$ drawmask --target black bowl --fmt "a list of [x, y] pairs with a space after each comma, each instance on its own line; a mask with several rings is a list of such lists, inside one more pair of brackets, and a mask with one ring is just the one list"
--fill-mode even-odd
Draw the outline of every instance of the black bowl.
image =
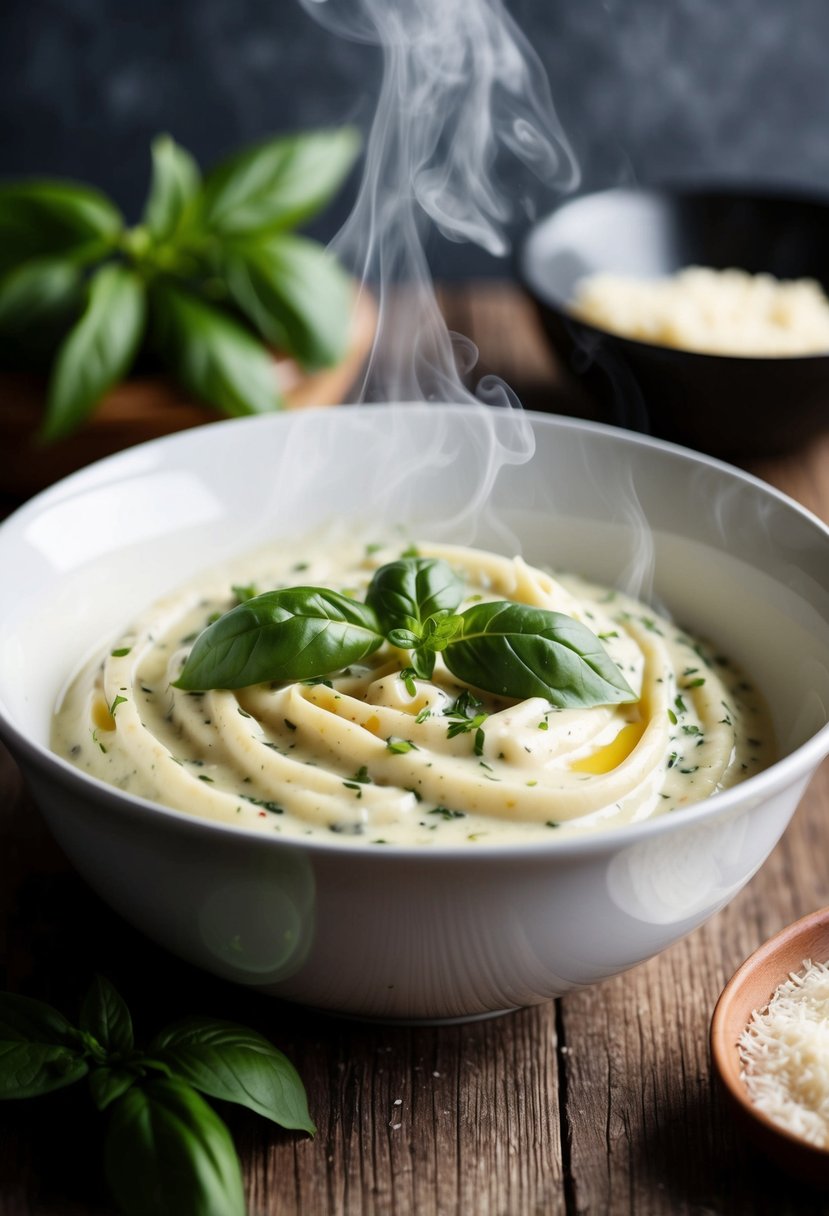
[[779, 278], [813, 278], [829, 289], [829, 203], [814, 199], [770, 194], [758, 195], [715, 189], [692, 191], [620, 188], [575, 198], [532, 227], [519, 250], [518, 269], [556, 351], [618, 425], [658, 435], [727, 458], [775, 454], [795, 448], [829, 426], [829, 354], [790, 357], [751, 357], [702, 354], [660, 346], [618, 336], [579, 320], [568, 311], [577, 280], [591, 273], [608, 272], [649, 278], [668, 275], [690, 265], [771, 273]]

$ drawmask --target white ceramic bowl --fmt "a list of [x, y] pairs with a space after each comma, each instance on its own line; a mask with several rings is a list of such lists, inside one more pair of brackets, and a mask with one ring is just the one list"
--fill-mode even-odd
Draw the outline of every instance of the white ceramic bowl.
[[[468, 1018], [538, 1002], [617, 973], [666, 948], [728, 902], [762, 864], [784, 829], [813, 770], [829, 748], [829, 532], [819, 521], [762, 483], [702, 456], [624, 432], [557, 418], [474, 406], [353, 407], [220, 423], [134, 448], [82, 471], [33, 500], [0, 527], [0, 727], [57, 839], [79, 871], [108, 903], [163, 946], [222, 977], [321, 1008], [360, 1016], [407, 1020]], [[306, 533], [334, 517], [360, 528], [402, 522], [410, 534], [488, 546], [616, 584], [642, 580], [685, 627], [713, 640], [750, 673], [771, 705], [782, 759], [751, 781], [685, 811], [590, 838], [499, 848], [410, 849], [288, 841], [196, 819], [107, 787], [49, 753], [50, 716], [60, 689], [82, 659], [155, 598], [205, 566], [273, 539]], [[523, 465], [502, 461], [515, 459], [529, 437], [536, 451]]]

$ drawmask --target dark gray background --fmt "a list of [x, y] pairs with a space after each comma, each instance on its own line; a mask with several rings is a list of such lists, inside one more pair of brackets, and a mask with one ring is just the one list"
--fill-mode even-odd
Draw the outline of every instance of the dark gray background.
[[[380, 60], [374, 48], [341, 40], [317, 25], [294, 0], [4, 0], [0, 46], [0, 141], [3, 177], [44, 173], [90, 180], [114, 195], [132, 218], [137, 218], [147, 179], [149, 139], [167, 129], [206, 165], [241, 144], [274, 131], [353, 120], [366, 127], [376, 96]], [[620, 183], [673, 180], [783, 183], [829, 195], [829, 4], [824, 0], [510, 0], [509, 5], [546, 65], [560, 117], [582, 168], [582, 190]], [[502, 272], [504, 268], [482, 253], [440, 241], [432, 249], [433, 262], [442, 276]], [[324, 238], [334, 233], [348, 206], [349, 190], [314, 229]], [[544, 210], [555, 198], [538, 190], [538, 207]]]

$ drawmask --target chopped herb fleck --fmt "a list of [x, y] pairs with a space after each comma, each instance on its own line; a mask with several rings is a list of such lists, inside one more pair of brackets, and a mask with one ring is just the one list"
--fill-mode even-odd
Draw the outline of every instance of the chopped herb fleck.
[[130, 654], [132, 647], [123, 647], [112, 650], [110, 653], [112, 657], [123, 657]]
[[253, 796], [243, 794], [240, 796], [253, 805], [275, 814], [284, 814], [284, 808], [274, 801], [259, 799]]
[[413, 750], [418, 750], [415, 744], [409, 740], [393, 737], [387, 738], [386, 743], [387, 750], [393, 754], [404, 754]]
[[109, 713], [114, 718], [118, 706], [126, 702], [127, 698], [117, 694], [109, 707]]
[[459, 819], [465, 817], [465, 812], [460, 811], [448, 808], [444, 806], [437, 806], [428, 812], [428, 814], [439, 816], [445, 820]]

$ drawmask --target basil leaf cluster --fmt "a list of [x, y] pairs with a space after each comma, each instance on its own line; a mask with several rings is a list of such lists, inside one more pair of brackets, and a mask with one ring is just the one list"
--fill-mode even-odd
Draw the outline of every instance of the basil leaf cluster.
[[403, 557], [376, 570], [363, 603], [321, 587], [293, 587], [249, 597], [200, 633], [174, 686], [189, 691], [243, 687], [264, 682], [310, 679], [328, 676], [366, 657], [386, 642], [409, 653], [404, 671], [427, 680], [433, 673], [438, 652], [447, 668], [461, 683], [508, 699], [545, 698], [556, 707], [571, 708], [636, 701], [637, 697], [596, 636], [585, 625], [563, 614], [510, 601], [478, 603], [458, 613], [464, 592], [463, 583], [451, 566], [441, 559]]
[[239, 1104], [286, 1128], [315, 1132], [301, 1079], [285, 1056], [255, 1031], [216, 1019], [190, 1018], [162, 1030], [144, 1050], [135, 1047], [131, 1015], [123, 999], [106, 979], [96, 976], [84, 1000], [76, 1027], [50, 1005], [9, 993], [0, 993], [0, 1099], [29, 1098], [44, 1095], [87, 1077], [93, 1102], [108, 1118], [105, 1160], [107, 1178], [124, 1216], [244, 1216], [245, 1207], [240, 1163], [227, 1127], [201, 1095]]
[[352, 297], [350, 278], [324, 246], [290, 231], [329, 202], [351, 168], [360, 144], [356, 130], [344, 128], [269, 139], [226, 160], [203, 178], [193, 157], [166, 134], [153, 141], [151, 183], [141, 222], [130, 228], [114, 203], [87, 185], [64, 181], [25, 181], [0, 187], [0, 362], [7, 366], [51, 367], [42, 437], [54, 440], [66, 436], [85, 420], [110, 389], [130, 371], [141, 352], [158, 361], [193, 396], [227, 414], [240, 415], [278, 409], [280, 398], [270, 347], [285, 351], [309, 371], [336, 363], [347, 349]]

